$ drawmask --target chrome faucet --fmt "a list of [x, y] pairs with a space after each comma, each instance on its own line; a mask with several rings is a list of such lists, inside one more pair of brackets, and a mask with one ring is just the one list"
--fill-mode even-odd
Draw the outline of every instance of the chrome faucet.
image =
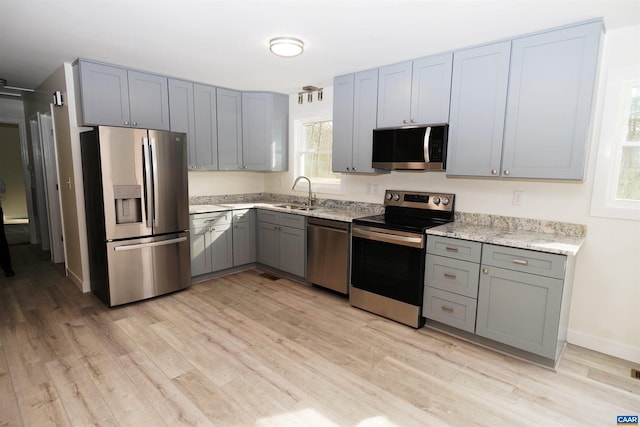
[[312, 206], [312, 200], [313, 202], [312, 195], [311, 181], [308, 177], [304, 176], [298, 176], [295, 180], [292, 187], [292, 190], [294, 190], [296, 185], [300, 179], [306, 179], [308, 182], [309, 189], [308, 198], [307, 209], [310, 209]]

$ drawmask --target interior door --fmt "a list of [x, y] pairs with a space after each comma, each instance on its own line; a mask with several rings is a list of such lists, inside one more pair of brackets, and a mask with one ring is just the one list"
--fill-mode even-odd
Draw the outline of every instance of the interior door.
[[154, 186], [153, 199], [154, 208], [153, 229], [154, 234], [170, 233], [189, 229], [188, 196], [187, 169], [187, 155], [186, 134], [180, 133], [149, 130], [149, 136]]

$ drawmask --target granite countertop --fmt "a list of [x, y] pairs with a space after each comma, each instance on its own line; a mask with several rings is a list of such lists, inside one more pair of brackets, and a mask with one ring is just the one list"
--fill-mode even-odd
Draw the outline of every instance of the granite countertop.
[[430, 235], [435, 235], [462, 239], [518, 248], [534, 250], [543, 252], [575, 256], [578, 252], [585, 239], [584, 235], [576, 235], [558, 232], [545, 232], [525, 229], [511, 228], [458, 221], [429, 229], [425, 232]]
[[257, 202], [249, 202], [212, 204], [193, 204], [189, 206], [189, 214], [227, 211], [237, 209], [241, 209], [258, 208], [300, 215], [340, 221], [349, 222], [356, 218], [379, 214], [381, 210], [356, 204], [345, 206], [319, 206], [311, 210], [297, 209], [292, 209], [278, 205], [285, 205], [289, 202], [268, 202], [261, 201]]

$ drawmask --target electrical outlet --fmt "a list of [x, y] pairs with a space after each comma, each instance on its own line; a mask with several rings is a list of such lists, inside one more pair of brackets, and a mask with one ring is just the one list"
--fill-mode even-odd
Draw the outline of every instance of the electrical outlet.
[[514, 191], [513, 196], [512, 204], [516, 206], [522, 206], [524, 201], [524, 191]]

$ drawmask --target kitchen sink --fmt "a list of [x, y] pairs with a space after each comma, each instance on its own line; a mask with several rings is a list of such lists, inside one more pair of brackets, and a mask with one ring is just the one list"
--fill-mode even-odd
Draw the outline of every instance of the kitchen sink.
[[275, 204], [272, 206], [276, 207], [293, 210], [314, 210], [317, 208], [315, 207], [307, 207], [306, 205], [296, 204]]

